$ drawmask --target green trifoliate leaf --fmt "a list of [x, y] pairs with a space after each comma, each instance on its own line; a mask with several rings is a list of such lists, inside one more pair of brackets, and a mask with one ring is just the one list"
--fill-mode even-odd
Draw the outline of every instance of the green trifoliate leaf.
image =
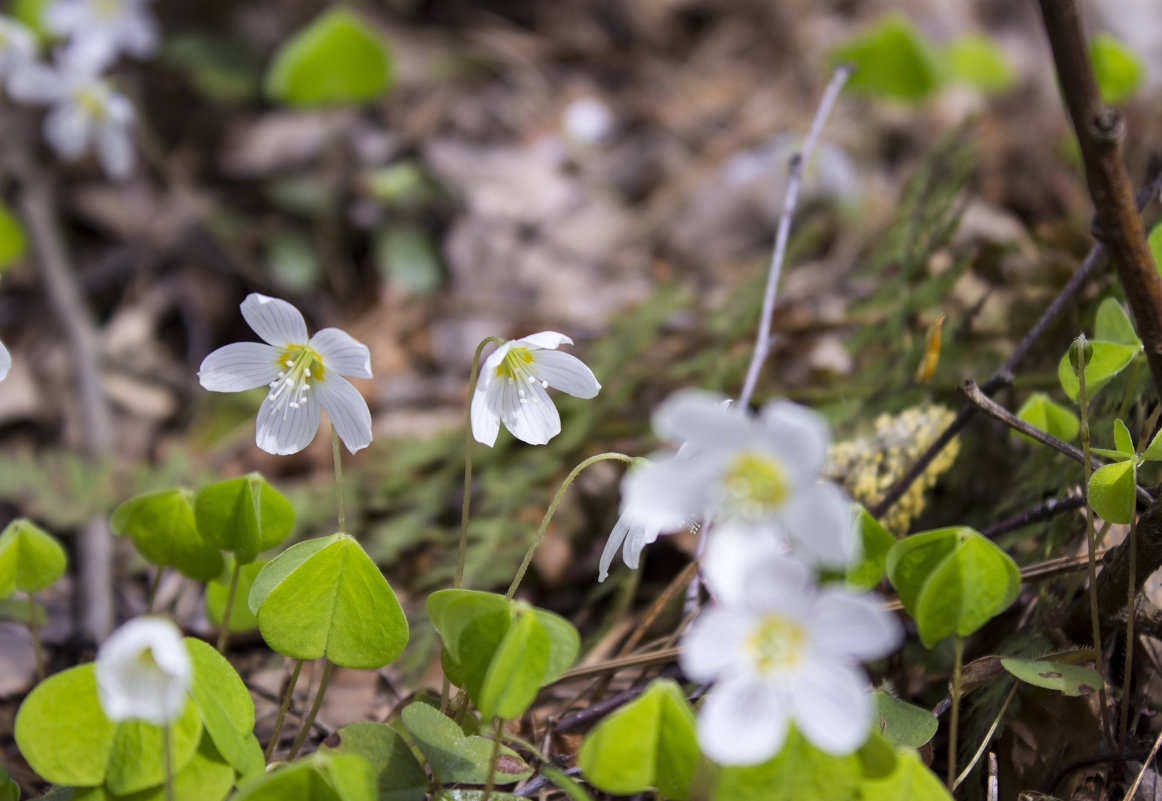
[[[437, 781], [444, 784], [464, 783], [471, 784], [482, 784], [487, 780], [488, 769], [494, 743], [491, 739], [479, 736], [466, 736], [456, 723], [433, 707], [421, 702], [414, 702], [404, 708], [400, 715], [409, 735], [432, 769]], [[496, 783], [501, 785], [514, 783], [532, 774], [532, 770], [517, 753], [501, 744], [497, 760]]]
[[887, 552], [898, 540], [860, 505], [856, 517], [856, 535], [861, 544], [860, 559], [848, 569], [846, 579], [848, 586], [856, 589], [865, 590], [875, 587], [883, 576]]
[[1122, 306], [1116, 299], [1111, 297], [1104, 300], [1099, 306], [1095, 319], [1095, 329], [1094, 340], [1138, 347], [1142, 344]]
[[185, 642], [191, 658], [192, 678], [188, 692], [200, 715], [208, 735], [225, 761], [241, 774], [249, 774], [255, 767], [255, 759], [259, 767], [263, 765], [262, 751], [254, 752], [256, 742], [251, 736], [255, 721], [255, 711], [252, 697], [242, 680], [231, 664], [210, 645], [194, 638], [186, 638]]
[[59, 541], [24, 517], [11, 522], [0, 535], [0, 598], [6, 598], [18, 590], [28, 593], [35, 593], [53, 584], [65, 571], [67, 564], [66, 554]]
[[1007, 657], [1001, 659], [1002, 666], [1010, 673], [1022, 681], [1039, 687], [1054, 690], [1068, 696], [1080, 696], [1094, 692], [1103, 685], [1102, 679], [1096, 671], [1079, 665], [1044, 660], [1024, 659]]
[[754, 766], [732, 766], [722, 768], [711, 799], [715, 801], [830, 801], [853, 798], [863, 774], [861, 759], [857, 754], [841, 757], [832, 756], [815, 748], [793, 727], [780, 753], [767, 762]]
[[942, 782], [919, 758], [915, 751], [904, 749], [898, 750], [895, 769], [885, 777], [864, 778], [860, 785], [860, 793], [858, 797], [863, 801], [952, 801], [952, 797]]
[[1016, 75], [1012, 65], [1003, 51], [988, 37], [977, 34], [967, 34], [952, 39], [943, 49], [940, 55], [947, 74], [954, 80], [987, 93], [997, 93], [1011, 88], [1015, 82]]
[[1136, 449], [1131, 435], [1124, 422], [1120, 419], [1116, 419], [1114, 423], [1114, 433], [1115, 447], [1120, 453], [1128, 457], [1136, 456]]
[[1100, 93], [1104, 102], [1110, 104], [1119, 104], [1134, 94], [1143, 80], [1144, 69], [1139, 58], [1118, 39], [1106, 33], [1099, 32], [1089, 39], [1089, 54]]
[[1136, 495], [1136, 463], [1132, 459], [1103, 466], [1094, 472], [1090, 479], [1088, 500], [1090, 505], [1096, 513], [1108, 522], [1119, 524], [1128, 524], [1133, 518]]
[[294, 546], [265, 565], [256, 578], [250, 592], [249, 605], [258, 618], [261, 635], [272, 649], [291, 658], [310, 659], [324, 657], [336, 665], [354, 668], [380, 668], [400, 656], [408, 640], [408, 623], [395, 595], [383, 575], [355, 540], [342, 533]]
[[[266, 561], [258, 560], [241, 566], [233, 604], [230, 615], [229, 628], [231, 632], [249, 631], [258, 627], [258, 619], [248, 608], [247, 599], [254, 581]], [[207, 583], [205, 593], [205, 605], [207, 618], [216, 625], [222, 625], [233, 568], [233, 558], [228, 556], [224, 573], [218, 578]]]
[[586, 780], [601, 790], [617, 795], [642, 793], [655, 789], [665, 797], [683, 801], [689, 798], [695, 769], [699, 758], [694, 713], [680, 687], [672, 680], [655, 680], [639, 698], [615, 711], [599, 723], [584, 739], [578, 755], [578, 763]]
[[[1069, 409], [1053, 401], [1044, 393], [1037, 392], [1030, 395], [1017, 412], [1018, 418], [1049, 434], [1067, 442], [1074, 440], [1079, 435], [1080, 424], [1076, 415]], [[1029, 441], [1034, 441], [1030, 437], [1017, 431], [1017, 435]]]
[[194, 506], [197, 529], [203, 540], [219, 549], [233, 552], [238, 562], [245, 564], [254, 561], [260, 552], [276, 547], [290, 534], [294, 520], [294, 511], [289, 501], [272, 487], [257, 472], [248, 475], [211, 484], [198, 491]]
[[376, 99], [391, 89], [393, 75], [391, 53], [380, 34], [360, 16], [346, 9], [336, 8], [323, 13], [280, 47], [266, 75], [265, 91], [270, 98], [295, 106], [313, 106], [360, 103]]
[[387, 724], [372, 722], [358, 722], [339, 729], [327, 738], [319, 748], [319, 754], [331, 756], [352, 754], [360, 756], [369, 762], [376, 776], [378, 801], [423, 801], [427, 793], [429, 782], [421, 764], [417, 760], [403, 737]]
[[920, 100], [940, 88], [942, 81], [939, 64], [928, 43], [903, 14], [888, 14], [868, 29], [835, 48], [830, 55], [831, 62], [853, 62], [857, 69], [846, 84], [852, 89], [887, 98], [909, 101]]
[[198, 532], [193, 505], [193, 493], [186, 489], [174, 488], [147, 493], [136, 496], [118, 506], [111, 519], [111, 528], [115, 534], [129, 536], [140, 553], [153, 564], [160, 566], [173, 566], [185, 575], [199, 581], [208, 581], [218, 576], [224, 566], [220, 551], [205, 541]]
[[326, 755], [320, 754], [289, 764], [269, 773], [263, 772], [249, 778], [241, 784], [231, 801], [291, 801], [295, 799], [308, 799], [312, 801], [376, 801], [375, 775], [366, 759], [355, 755]]
[[[1141, 346], [1104, 342], [1092, 341], [1092, 357], [1085, 369], [1087, 397], [1092, 400], [1095, 394], [1131, 363], [1136, 355], [1141, 352]], [[1058, 364], [1058, 378], [1063, 390], [1070, 399], [1076, 401], [1079, 393], [1079, 382], [1069, 361], [1069, 354], [1065, 353]]]
[[963, 637], [973, 633], [1015, 600], [1020, 584], [1020, 573], [1015, 563], [1004, 551], [972, 529], [965, 527], [951, 527], [916, 534], [896, 543], [889, 552], [887, 559], [888, 575], [908, 613], [917, 623], [922, 641], [929, 647], [953, 632]]
[[874, 713], [873, 724], [893, 745], [906, 748], [919, 748], [931, 740], [938, 728], [938, 721], [929, 711], [899, 699], [881, 690], [877, 690], [872, 694]]
[[1162, 460], [1162, 431], [1159, 431], [1152, 440], [1141, 456], [1141, 461], [1155, 461]]

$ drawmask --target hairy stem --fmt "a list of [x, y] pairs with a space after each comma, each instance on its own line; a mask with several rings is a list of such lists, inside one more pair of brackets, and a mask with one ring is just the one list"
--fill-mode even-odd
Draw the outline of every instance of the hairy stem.
[[265, 762], [270, 762], [276, 747], [286, 714], [290, 706], [294, 690], [300, 675], [303, 663], [301, 659], [296, 661], [283, 698], [265, 754]]
[[479, 363], [484, 348], [490, 343], [500, 344], [504, 341], [498, 337], [490, 336], [481, 341], [475, 351], [472, 362], [468, 387], [467, 426], [465, 441], [465, 469], [461, 515], [461, 524], [457, 564], [453, 588], [462, 587], [466, 559], [468, 527], [470, 512], [472, 477], [472, 448], [474, 440], [472, 432], [471, 408], [479, 377]]
[[332, 424], [332, 445], [337, 498], [338, 531], [343, 534], [347, 533], [345, 500], [343, 476], [342, 472], [340, 440], [336, 429]]
[[224, 653], [228, 642], [230, 631], [229, 621], [231, 617], [240, 575], [241, 564], [235, 559], [226, 601], [222, 617], [222, 621], [217, 643], [217, 649], [220, 653]]
[[291, 761], [296, 757], [307, 738], [320, 708], [334, 666], [330, 661], [324, 659], [322, 674], [314, 701], [306, 717], [302, 722], [301, 728], [292, 745], [286, 761]]

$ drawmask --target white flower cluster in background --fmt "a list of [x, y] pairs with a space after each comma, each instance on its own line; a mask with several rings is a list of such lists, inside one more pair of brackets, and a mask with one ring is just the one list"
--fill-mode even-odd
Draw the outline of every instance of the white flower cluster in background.
[[132, 106], [105, 74], [121, 55], [146, 58], [156, 50], [159, 39], [156, 24], [148, 8], [149, 0], [53, 0], [45, 5], [41, 22], [46, 32], [55, 38], [51, 61], [39, 61], [37, 36], [19, 21], [0, 15], [0, 81], [10, 98], [24, 104], [47, 107], [43, 125], [46, 142], [62, 159], [73, 161], [92, 151], [108, 177], [118, 181], [130, 175], [134, 162], [132, 132], [134, 114]]

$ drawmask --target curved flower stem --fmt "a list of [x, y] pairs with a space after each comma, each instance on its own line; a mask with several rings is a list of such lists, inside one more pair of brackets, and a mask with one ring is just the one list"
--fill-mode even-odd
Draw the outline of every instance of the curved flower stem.
[[338, 527], [339, 533], [347, 533], [343, 477], [342, 473], [340, 441], [336, 428], [332, 424], [332, 445], [337, 493], [338, 517]]
[[171, 724], [166, 724], [162, 729], [162, 741], [163, 757], [165, 777], [165, 795], [166, 801], [174, 801], [174, 795], [173, 766], [171, 744]]
[[495, 785], [495, 776], [500, 745], [502, 722], [501, 717], [495, 717], [493, 728], [493, 741], [484, 793], [482, 801], [490, 801]]
[[285, 717], [290, 705], [295, 687], [304, 661], [300, 659], [296, 661], [283, 698], [265, 754], [265, 761], [269, 763], [274, 753]]
[[473, 357], [468, 388], [468, 401], [467, 426], [465, 444], [465, 466], [459, 546], [457, 564], [453, 587], [458, 589], [462, 586], [467, 546], [467, 534], [470, 508], [472, 477], [472, 450], [473, 440], [471, 418], [471, 407], [479, 376], [479, 363], [484, 348], [490, 343], [503, 343], [502, 338], [491, 336], [482, 340], [477, 347]]
[[331, 673], [334, 667], [333, 663], [324, 658], [324, 665], [317, 693], [315, 699], [307, 716], [302, 722], [302, 726], [292, 745], [286, 761], [291, 761], [297, 756], [309, 733], [321, 706], [323, 697], [328, 686]]
[[948, 739], [948, 757], [947, 786], [950, 792], [954, 789], [956, 777], [957, 750], [958, 744], [957, 740], [959, 720], [959, 710], [961, 690], [961, 677], [963, 657], [963, 637], [957, 633], [954, 640], [954, 668], [952, 676], [951, 708], [950, 725]]
[[579, 474], [585, 469], [595, 463], [606, 460], [618, 460], [629, 464], [634, 460], [625, 454], [614, 452], [605, 452], [588, 458], [579, 463], [568, 475], [556, 493], [543, 518], [537, 533], [536, 537], [526, 553], [524, 558], [505, 595], [506, 599], [511, 599], [515, 593], [529, 566], [536, 550], [543, 541], [549, 523], [565, 493]]
[[233, 605], [235, 600], [241, 565], [235, 557], [227, 598], [222, 617], [222, 621], [216, 648], [220, 653], [224, 653], [227, 645], [230, 631], [229, 623], [232, 613]]
[[45, 677], [45, 662], [43, 650], [39, 635], [39, 624], [37, 620], [37, 610], [35, 601], [32, 593], [27, 593], [27, 597], [29, 617], [28, 627], [34, 649], [37, 681], [42, 681]]

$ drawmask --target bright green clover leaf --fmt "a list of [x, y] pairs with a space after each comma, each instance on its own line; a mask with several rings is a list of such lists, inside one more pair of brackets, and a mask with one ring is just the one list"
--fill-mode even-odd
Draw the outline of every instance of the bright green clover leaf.
[[[266, 561], [258, 560], [241, 566], [235, 597], [235, 602], [230, 612], [229, 631], [234, 632], [249, 631], [259, 627], [257, 618], [242, 601], [247, 598], [254, 581]], [[205, 605], [207, 617], [214, 625], [221, 625], [229, 592], [229, 582], [234, 563], [232, 557], [228, 557], [224, 575], [208, 582], [205, 591]]]
[[861, 783], [859, 797], [862, 801], [945, 801], [952, 801], [952, 797], [941, 781], [919, 758], [915, 751], [904, 749], [898, 749], [895, 770], [885, 777], [865, 778]]
[[241, 678], [230, 663], [209, 644], [194, 638], [186, 638], [185, 642], [191, 659], [192, 678], [188, 693], [199, 712], [208, 735], [225, 761], [241, 774], [247, 774], [255, 768], [255, 762], [260, 767], [264, 765], [261, 749], [255, 752], [257, 741], [251, 736], [255, 721], [255, 711], [252, 697]]
[[380, 34], [361, 17], [349, 10], [337, 8], [324, 12], [280, 47], [266, 75], [265, 93], [273, 99], [295, 106], [311, 106], [358, 103], [377, 99], [390, 89], [393, 77], [391, 52]]
[[49, 534], [25, 518], [18, 518], [10, 523], [0, 535], [0, 598], [6, 598], [18, 590], [27, 593], [35, 593], [53, 584], [63, 573], [67, 565], [66, 553], [58, 541]]
[[339, 729], [328, 737], [319, 748], [319, 753], [330, 756], [353, 754], [363, 757], [370, 763], [375, 774], [379, 801], [424, 801], [430, 783], [422, 767], [401, 735], [386, 724], [374, 722], [358, 722]]
[[[235, 771], [220, 757], [210, 738], [203, 736], [192, 759], [179, 771], [175, 772], [173, 784], [173, 801], [221, 801], [234, 785]], [[75, 789], [72, 801], [168, 801], [166, 788], [163, 784], [126, 796], [117, 795], [104, 786]]]
[[1004, 551], [972, 529], [965, 527], [950, 527], [916, 534], [897, 542], [888, 553], [886, 568], [888, 575], [908, 613], [917, 623], [922, 641], [928, 648], [951, 633], [965, 636], [974, 632], [1014, 602], [1020, 585], [1020, 574], [1017, 565]]
[[535, 698], [540, 687], [555, 680], [571, 666], [579, 649], [579, 637], [574, 627], [560, 616], [496, 594], [464, 590], [446, 590], [432, 594], [427, 603], [429, 616], [444, 642], [449, 673], [460, 682], [485, 719], [498, 715], [505, 718], [519, 717]]
[[754, 766], [731, 766], [722, 768], [711, 801], [831, 801], [853, 798], [863, 775], [862, 763], [858, 753], [842, 757], [832, 756], [814, 748], [793, 726], [780, 753], [767, 762]]
[[[422, 702], [414, 702], [404, 708], [400, 715], [409, 735], [432, 769], [437, 782], [444, 784], [483, 784], [487, 778], [489, 762], [494, 744], [492, 740], [481, 736], [466, 736], [457, 724], [434, 707]], [[532, 770], [516, 752], [502, 745], [498, 754], [495, 781], [501, 785], [513, 783], [531, 775]]]
[[1094, 692], [1104, 684], [1097, 672], [1084, 666], [1052, 661], [1007, 657], [1001, 659], [1002, 666], [1011, 674], [1026, 683], [1056, 691], [1068, 696], [1080, 696]]
[[373, 770], [367, 760], [354, 754], [334, 755], [317, 754], [309, 758], [297, 761], [268, 773], [263, 772], [244, 781], [230, 801], [287, 801], [291, 799], [309, 799], [313, 801], [375, 801], [377, 797]]
[[1106, 521], [1117, 524], [1127, 524], [1131, 522], [1134, 513], [1136, 496], [1136, 460], [1130, 459], [1103, 466], [1094, 472], [1089, 483], [1088, 500], [1094, 511]]
[[898, 539], [885, 528], [863, 507], [859, 505], [855, 525], [861, 546], [859, 559], [849, 567], [846, 578], [847, 586], [865, 591], [875, 587], [883, 576], [887, 552]]
[[219, 549], [233, 552], [238, 562], [242, 564], [253, 562], [259, 553], [278, 546], [290, 534], [294, 520], [294, 511], [289, 501], [255, 472], [248, 475], [211, 484], [198, 491], [194, 506], [197, 530], [204, 540]]
[[578, 755], [578, 763], [586, 780], [601, 790], [617, 795], [643, 793], [655, 788], [665, 797], [682, 801], [689, 799], [695, 769], [699, 756], [693, 711], [677, 683], [671, 680], [655, 680], [640, 697], [609, 715], [585, 736]]
[[159, 566], [173, 566], [185, 575], [199, 581], [209, 581], [222, 573], [223, 561], [220, 551], [203, 540], [198, 531], [193, 508], [193, 493], [186, 489], [174, 488], [138, 495], [126, 501], [115, 509], [110, 522], [113, 533], [130, 537], [139, 552], [152, 563]]
[[948, 43], [939, 54], [947, 74], [954, 80], [987, 93], [1003, 92], [1014, 85], [1016, 77], [1013, 67], [1003, 51], [989, 37], [978, 34], [966, 34], [955, 38]]
[[[87, 663], [54, 675], [37, 685], [20, 707], [15, 724], [15, 738], [23, 756], [40, 777], [52, 783], [84, 787], [104, 784], [111, 792], [121, 795], [160, 785], [165, 779], [162, 758], [162, 730], [156, 726], [133, 720], [115, 724], [106, 718], [98, 702], [93, 664]], [[188, 704], [183, 714], [171, 728], [171, 749], [174, 771], [181, 770], [193, 757], [202, 731], [201, 718], [194, 704]]]
[[887, 738], [879, 732], [872, 730], [863, 744], [856, 753], [860, 760], [863, 778], [883, 778], [888, 776], [897, 768], [896, 746]]
[[846, 84], [852, 89], [887, 98], [909, 101], [920, 100], [940, 88], [942, 80], [940, 66], [929, 45], [907, 17], [896, 12], [885, 16], [870, 28], [841, 44], [831, 52], [829, 57], [832, 62], [853, 62], [857, 68]]
[[1141, 60], [1118, 39], [1106, 33], [1098, 32], [1089, 39], [1089, 54], [1100, 93], [1104, 102], [1110, 104], [1118, 104], [1132, 96], [1143, 80], [1144, 70]]
[[1154, 438], [1140, 456], [1141, 462], [1150, 461], [1155, 461], [1162, 460], [1162, 431], [1159, 431]]
[[1102, 301], [1096, 313], [1094, 340], [1138, 347], [1142, 344], [1122, 306], [1115, 298], [1110, 297]]
[[899, 699], [881, 690], [876, 690], [872, 695], [875, 726], [893, 745], [905, 748], [919, 748], [931, 740], [938, 728], [938, 721], [929, 711]]
[[1114, 426], [1114, 438], [1117, 451], [1130, 457], [1136, 455], [1136, 448], [1133, 439], [1124, 422], [1120, 419], [1115, 419]]
[[[1076, 439], [1079, 433], [1080, 425], [1078, 418], [1071, 410], [1051, 400], [1045, 393], [1037, 392], [1031, 394], [1017, 412], [1017, 417], [1039, 429], [1066, 442]], [[1018, 436], [1032, 442], [1032, 438], [1015, 431]]]
[[0, 273], [14, 264], [24, 255], [26, 244], [25, 236], [22, 228], [17, 220], [4, 205], [0, 203]]
[[[1142, 352], [1142, 343], [1135, 333], [1132, 324], [1117, 299], [1107, 297], [1099, 306], [1095, 321], [1095, 334], [1091, 343], [1092, 353], [1085, 369], [1087, 394], [1090, 399], [1106, 384], [1132, 362], [1135, 356]], [[1058, 364], [1058, 376], [1060, 384], [1070, 399], [1076, 401], [1078, 396], [1079, 384], [1067, 351]]]
[[266, 564], [255, 578], [248, 599], [250, 610], [257, 615], [261, 635], [273, 650], [296, 659], [326, 658], [335, 665], [353, 668], [380, 668], [397, 658], [405, 648], [409, 632], [407, 620], [390, 585], [356, 540], [340, 533], [295, 545]]

